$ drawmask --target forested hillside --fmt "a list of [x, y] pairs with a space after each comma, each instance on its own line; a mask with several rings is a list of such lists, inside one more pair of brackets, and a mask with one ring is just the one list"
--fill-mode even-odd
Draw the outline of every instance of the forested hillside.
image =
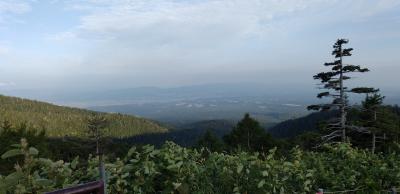
[[163, 145], [167, 141], [171, 141], [181, 146], [194, 146], [199, 140], [207, 131], [211, 131], [217, 138], [222, 139], [223, 136], [229, 134], [235, 125], [235, 123], [231, 121], [225, 120], [211, 120], [205, 121], [197, 122], [181, 126], [177, 129], [173, 131], [166, 133], [148, 134], [144, 134], [118, 140], [118, 142], [122, 142], [129, 145], [140, 144], [149, 144], [159, 146]]
[[59, 106], [48, 103], [0, 95], [0, 122], [8, 121], [13, 124], [27, 125], [31, 128], [41, 129], [45, 129], [48, 136], [56, 137], [67, 136], [86, 136], [87, 121], [90, 116], [96, 115], [105, 117], [109, 123], [108, 127], [105, 129], [104, 133], [106, 136], [119, 137], [125, 137], [148, 133], [153, 133], [166, 132], [167, 129], [152, 121], [145, 119], [121, 114], [103, 113], [81, 109]]
[[268, 132], [271, 133], [274, 137], [283, 138], [287, 138], [294, 137], [306, 132], [314, 131], [318, 130], [319, 126], [318, 125], [323, 121], [325, 121], [335, 116], [336, 112], [318, 112], [312, 113], [306, 116], [294, 119], [291, 119], [280, 123], [268, 129]]

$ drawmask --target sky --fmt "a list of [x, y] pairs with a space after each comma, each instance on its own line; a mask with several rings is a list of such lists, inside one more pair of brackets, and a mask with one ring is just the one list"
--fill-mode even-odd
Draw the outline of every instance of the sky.
[[354, 85], [361, 84], [376, 87], [398, 89], [400, 66], [400, 0], [216, 0], [34, 0], [0, 0], [0, 90], [28, 89], [32, 90], [69, 88], [70, 89], [98, 89], [129, 88], [146, 86], [169, 87], [217, 83], [260, 83], [273, 85], [279, 87], [316, 87], [312, 75], [327, 69], [322, 64], [334, 60], [331, 54], [333, 44], [337, 38], [346, 38], [350, 40], [348, 46], [354, 48], [353, 56], [346, 58], [344, 62], [367, 67], [372, 71], [364, 75], [355, 75]]

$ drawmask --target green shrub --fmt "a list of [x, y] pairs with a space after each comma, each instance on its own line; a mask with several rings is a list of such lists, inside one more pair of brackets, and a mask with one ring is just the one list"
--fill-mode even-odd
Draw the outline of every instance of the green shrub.
[[[292, 149], [290, 156], [286, 158], [277, 156], [274, 148], [265, 154], [241, 152], [231, 154], [210, 152], [205, 149], [190, 149], [181, 147], [168, 141], [162, 148], [156, 149], [152, 146], [144, 146], [140, 148], [132, 147], [124, 158], [119, 158], [105, 163], [107, 175], [109, 193], [177, 193], [181, 194], [192, 193], [204, 194], [209, 193], [250, 193], [254, 194], [275, 193], [313, 193], [319, 188], [323, 188], [327, 191], [337, 191], [357, 189], [359, 193], [378, 193], [391, 188], [400, 186], [400, 156], [396, 153], [386, 155], [380, 154], [372, 154], [367, 151], [353, 148], [348, 144], [340, 144], [324, 147], [322, 152], [305, 152], [297, 148]], [[78, 158], [70, 163], [59, 161], [54, 162], [48, 159], [38, 158], [38, 151], [34, 148], [27, 145], [26, 140], [23, 139], [20, 145], [14, 145], [14, 149], [10, 150], [2, 155], [2, 158], [24, 157], [23, 164], [16, 164], [13, 172], [7, 175], [0, 176], [0, 193], [38, 193], [62, 188], [98, 179], [99, 175], [97, 170], [98, 162], [98, 157], [89, 157], [87, 165], [77, 165]]]

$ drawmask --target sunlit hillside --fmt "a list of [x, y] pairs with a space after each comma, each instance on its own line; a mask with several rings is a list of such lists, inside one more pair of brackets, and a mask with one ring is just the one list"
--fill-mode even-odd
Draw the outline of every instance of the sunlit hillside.
[[59, 106], [48, 103], [36, 101], [13, 97], [4, 96], [0, 95], [0, 122], [8, 121], [14, 124], [25, 124], [31, 127], [39, 129], [45, 129], [48, 135], [53, 137], [68, 136], [86, 136], [86, 131], [87, 119], [92, 115], [102, 115], [110, 122], [109, 126], [105, 131], [106, 136], [118, 137], [124, 137], [137, 135], [139, 134], [167, 132], [166, 128], [161, 126], [154, 122], [143, 118], [121, 114], [103, 113], [81, 109]]

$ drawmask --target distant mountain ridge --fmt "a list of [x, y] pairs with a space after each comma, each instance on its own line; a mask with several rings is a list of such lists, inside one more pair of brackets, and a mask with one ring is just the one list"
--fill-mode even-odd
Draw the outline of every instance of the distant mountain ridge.
[[111, 105], [122, 105], [135, 103], [158, 102], [167, 102], [185, 100], [195, 100], [200, 98], [204, 99], [217, 98], [248, 97], [260, 97], [282, 99], [285, 101], [301, 101], [306, 100], [313, 96], [313, 92], [300, 90], [296, 88], [292, 90], [283, 90], [282, 89], [270, 84], [244, 83], [217, 83], [213, 84], [193, 85], [164, 88], [162, 87], [147, 87], [125, 88], [106, 89], [102, 88], [92, 89], [73, 89], [69, 88], [61, 90], [57, 89], [29, 90], [2, 90], [2, 93], [12, 96], [17, 96], [26, 97], [30, 99], [37, 99], [58, 104], [69, 105], [84, 107]]
[[168, 132], [168, 129], [150, 120], [133, 116], [115, 113], [103, 113], [82, 109], [59, 106], [48, 103], [14, 97], [0, 95], [0, 123], [6, 120], [15, 125], [26, 123], [29, 127], [33, 127], [39, 129], [45, 129], [47, 134], [52, 137], [71, 136], [86, 136], [86, 131], [87, 119], [92, 115], [102, 115], [110, 122], [109, 127], [105, 129], [105, 135], [112, 137], [128, 137], [141, 134]]

